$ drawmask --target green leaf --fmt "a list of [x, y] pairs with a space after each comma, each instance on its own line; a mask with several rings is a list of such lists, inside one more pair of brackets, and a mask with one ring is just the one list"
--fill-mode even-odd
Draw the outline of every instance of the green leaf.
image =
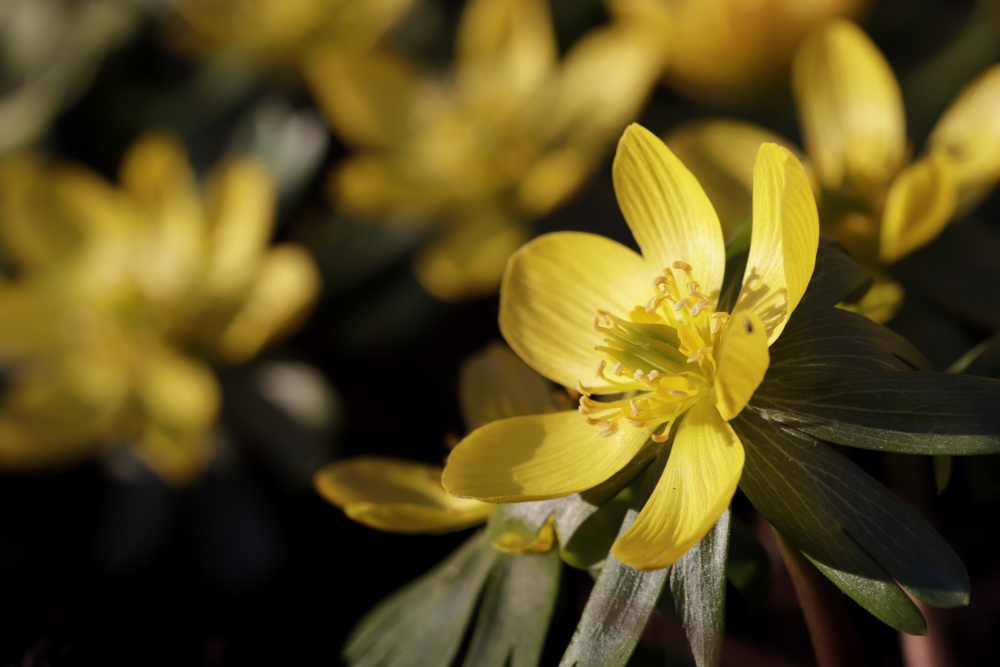
[[706, 536], [687, 552], [679, 561], [669, 568], [669, 587], [674, 609], [684, 628], [697, 667], [710, 667], [718, 664], [721, 653], [725, 618], [726, 568], [730, 529], [731, 511], [727, 509]]
[[[667, 580], [669, 568], [643, 572], [621, 563], [613, 554], [609, 554], [589, 598], [575, 632], [560, 663], [560, 667], [621, 667], [627, 663], [634, 650]], [[662, 468], [654, 465], [647, 473], [634, 502], [627, 512], [618, 534], [623, 534], [634, 521], [657, 479]]]
[[913, 634], [926, 633], [925, 620], [900, 586], [930, 605], [955, 608], [968, 603], [969, 579], [963, 565], [951, 549], [923, 518], [853, 463], [823, 443], [800, 432], [771, 423], [751, 411], [745, 411], [730, 423], [744, 444], [747, 456], [740, 486], [759, 511], [845, 593], [889, 626]]
[[989, 338], [983, 341], [950, 366], [949, 372], [986, 377], [1000, 378], [1000, 334], [995, 334]]
[[792, 426], [813, 436], [843, 445], [908, 454], [953, 455], [1000, 453], [1000, 380], [948, 374], [917, 372], [874, 372], [830, 371], [811, 374], [781, 375], [777, 381], [765, 381], [755, 394], [748, 407], [772, 421]]
[[902, 337], [886, 328], [856, 313], [836, 308], [827, 307], [811, 311], [796, 310], [782, 334], [770, 349], [771, 361], [762, 388], [775, 383], [780, 384], [798, 376], [810, 376], [819, 371], [845, 370], [866, 371], [897, 371], [924, 370], [930, 368], [921, 353]]
[[479, 531], [434, 569], [380, 603], [361, 620], [349, 637], [343, 653], [346, 661], [353, 667], [392, 665], [396, 667], [449, 667], [458, 650], [485, 582], [500, 554], [490, 546], [485, 531]]
[[830, 307], [845, 301], [854, 301], [863, 296], [872, 283], [872, 276], [849, 256], [838, 241], [824, 235], [820, 237], [815, 268], [806, 291], [797, 308], [809, 310]]
[[546, 554], [511, 555], [501, 554], [491, 572], [479, 613], [470, 647], [463, 664], [469, 667], [536, 667], [539, 663], [558, 589], [561, 567], [558, 551], [553, 550]]

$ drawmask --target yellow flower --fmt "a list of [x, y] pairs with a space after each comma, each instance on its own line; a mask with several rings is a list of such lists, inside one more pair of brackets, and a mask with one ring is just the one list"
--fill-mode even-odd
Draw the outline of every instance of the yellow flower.
[[[793, 86], [824, 230], [834, 236], [879, 279], [862, 304], [863, 313], [881, 322], [893, 314], [902, 298], [902, 289], [885, 275], [885, 268], [933, 240], [951, 219], [975, 206], [1000, 181], [1000, 66], [995, 66], [970, 83], [943, 114], [927, 143], [924, 154], [911, 163], [900, 90], [887, 62], [867, 36], [853, 23], [836, 20], [808, 37], [796, 55], [793, 70]], [[751, 158], [749, 147], [764, 131], [747, 123], [732, 121], [708, 121], [679, 129], [665, 137], [704, 182], [727, 184], [716, 191], [719, 198], [728, 198], [727, 209], [749, 211], [748, 184], [732, 187], [739, 178], [736, 169]]]
[[858, 17], [869, 3], [865, 0], [758, 0], [754, 2], [739, 0], [606, 0], [612, 15], [625, 20], [648, 34], [648, 42], [659, 45], [664, 78], [668, 85], [688, 96], [715, 104], [753, 103], [761, 98], [761, 88], [782, 85], [795, 50], [809, 30], [833, 17]]
[[[733, 496], [742, 471], [745, 451], [728, 422], [739, 414], [761, 382], [769, 364], [768, 346], [779, 336], [811, 278], [818, 242], [818, 219], [805, 170], [789, 151], [773, 144], [762, 145], [754, 168], [753, 237], [747, 266], [732, 315], [717, 310], [725, 265], [725, 251], [718, 217], [696, 180], [659, 139], [635, 124], [622, 136], [612, 171], [620, 208], [643, 254], [602, 237], [583, 233], [557, 233], [540, 237], [513, 255], [501, 289], [500, 328], [513, 349], [532, 367], [555, 382], [576, 386], [583, 395], [578, 410], [492, 422], [470, 434], [451, 453], [442, 478], [445, 488], [454, 495], [501, 503], [561, 497], [594, 487], [618, 472], [644, 450], [673, 438], [668, 460], [654, 491], [630, 529], [616, 542], [612, 552], [622, 561], [642, 570], [669, 566], [710, 529]], [[613, 394], [610, 401], [595, 400], [598, 394]]]
[[623, 125], [635, 114], [652, 85], [653, 68], [644, 45], [618, 26], [592, 31], [571, 48], [561, 63], [547, 5], [543, 0], [471, 0], [462, 15], [452, 72], [442, 76], [427, 75], [406, 58], [379, 50], [359, 57], [334, 51], [317, 54], [306, 67], [307, 78], [334, 130], [357, 151], [331, 175], [330, 194], [341, 213], [397, 227], [430, 230], [431, 240], [414, 261], [421, 284], [439, 298], [460, 299], [495, 290], [508, 257], [527, 237], [526, 223], [549, 212], [570, 197], [601, 158]]
[[374, 2], [358, 2], [354, 0], [169, 0], [178, 15], [168, 26], [170, 39], [182, 50], [198, 54], [219, 53], [232, 57], [247, 58], [273, 65], [293, 66], [311, 49], [318, 46], [361, 51], [371, 48], [388, 29], [413, 5], [414, 0], [378, 0]]
[[[441, 485], [441, 466], [387, 457], [362, 456], [328, 464], [316, 473], [314, 482], [318, 492], [353, 520], [380, 530], [403, 533], [446, 533], [465, 529], [485, 522], [495, 509], [494, 504], [450, 496]], [[549, 384], [528, 367], [505, 346], [495, 345], [463, 364], [459, 388], [462, 410], [466, 424], [473, 427], [511, 416], [551, 411], [553, 404]], [[555, 530], [549, 523], [534, 542], [529, 543], [513, 531], [499, 536], [492, 542], [494, 547], [506, 553], [545, 553], [554, 546]]]
[[138, 455], [169, 481], [185, 481], [198, 473], [211, 456], [211, 428], [218, 412], [219, 388], [206, 360], [235, 363], [251, 358], [265, 344], [295, 324], [316, 295], [319, 277], [304, 250], [289, 244], [268, 248], [274, 203], [273, 186], [264, 168], [252, 159], [237, 160], [215, 170], [203, 198], [180, 145], [168, 136], [148, 135], [135, 143], [122, 163], [120, 189], [79, 166], [45, 163], [37, 157], [21, 156], [0, 164], [0, 231], [5, 271], [0, 277], [0, 359], [12, 374], [0, 408], [0, 465], [19, 469], [66, 464], [127, 440]]

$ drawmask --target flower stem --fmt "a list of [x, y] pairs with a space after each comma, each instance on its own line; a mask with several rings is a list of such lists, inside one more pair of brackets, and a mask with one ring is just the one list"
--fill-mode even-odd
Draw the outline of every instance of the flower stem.
[[781, 554], [792, 580], [809, 631], [818, 667], [855, 667], [864, 662], [859, 640], [849, 615], [843, 594], [812, 565], [798, 549], [774, 529], [774, 533]]

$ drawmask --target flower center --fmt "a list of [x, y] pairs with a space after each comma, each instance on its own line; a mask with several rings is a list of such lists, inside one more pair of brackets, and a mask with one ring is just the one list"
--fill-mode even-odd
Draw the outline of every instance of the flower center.
[[594, 319], [595, 329], [603, 334], [606, 345], [595, 347], [605, 355], [596, 363], [595, 376], [616, 388], [610, 391], [623, 392], [622, 399], [611, 401], [598, 401], [592, 398], [592, 390], [578, 381], [576, 389], [582, 394], [578, 408], [590, 424], [600, 427], [600, 436], [610, 436], [618, 430], [621, 420], [636, 428], [665, 426], [650, 437], [661, 443], [668, 438], [671, 425], [687, 408], [711, 392], [716, 365], [714, 354], [729, 314], [715, 311], [715, 302], [699, 291], [700, 287], [692, 277], [692, 266], [677, 260], [652, 282], [657, 293], [644, 305], [635, 307], [626, 319], [605, 311], [598, 311]]

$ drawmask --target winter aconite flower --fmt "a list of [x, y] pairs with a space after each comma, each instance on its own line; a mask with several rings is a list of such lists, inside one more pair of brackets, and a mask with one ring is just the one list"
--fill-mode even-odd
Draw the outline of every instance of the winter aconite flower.
[[[812, 170], [823, 230], [837, 238], [879, 281], [861, 306], [861, 311], [878, 321], [889, 319], [903, 298], [899, 286], [888, 278], [886, 268], [934, 240], [951, 220], [975, 207], [1000, 180], [1000, 65], [989, 69], [968, 85], [944, 112], [916, 160], [907, 138], [902, 95], [888, 62], [861, 29], [848, 21], [833, 21], [809, 35], [795, 55], [792, 80], [809, 166]], [[749, 211], [745, 173], [741, 170], [764, 131], [748, 123], [714, 120], [691, 124], [665, 137], [705, 184], [724, 184], [727, 189], [707, 188], [714, 199], [729, 198], [720, 208]]]
[[169, 135], [149, 134], [136, 141], [123, 160], [118, 188], [84, 168], [22, 156], [0, 164], [0, 234], [3, 262], [0, 278], [0, 360], [10, 377], [0, 404], [0, 466], [20, 469], [64, 465], [126, 441], [144, 462], [169, 481], [188, 481], [211, 460], [213, 427], [219, 408], [219, 386], [208, 362], [240, 363], [295, 324], [317, 294], [318, 277], [310, 256], [292, 243], [269, 247], [275, 197], [268, 173], [257, 161], [236, 159], [214, 170], [203, 197], [182, 147]]
[[589, 31], [560, 58], [548, 3], [540, 0], [474, 0], [465, 6], [458, 31], [455, 58], [449, 72], [427, 72], [410, 58], [380, 49], [357, 57], [335, 50], [318, 51], [305, 68], [307, 78], [333, 129], [355, 152], [335, 169], [330, 180], [331, 197], [341, 213], [394, 228], [425, 231], [428, 241], [415, 258], [415, 271], [422, 285], [438, 298], [458, 300], [495, 291], [509, 255], [531, 235], [526, 225], [568, 200], [606, 153], [623, 124], [634, 116], [653, 84], [654, 68], [642, 40], [618, 24]]
[[613, 169], [615, 190], [624, 216], [643, 254], [602, 237], [580, 233], [550, 233], [525, 246], [512, 257], [501, 288], [501, 329], [513, 349], [536, 370], [562, 385], [575, 386], [582, 395], [578, 411], [509, 419], [488, 424], [470, 435], [451, 453], [442, 482], [453, 495], [505, 502], [561, 497], [594, 487], [621, 470], [646, 447], [672, 442], [667, 464], [649, 500], [629, 530], [614, 545], [613, 554], [639, 570], [669, 566], [705, 535], [732, 499], [743, 468], [744, 448], [728, 422], [740, 413], [764, 377], [769, 364], [768, 348], [780, 335], [803, 294], [814, 267], [818, 241], [818, 218], [808, 179], [801, 165], [789, 151], [771, 143], [761, 146], [754, 170], [753, 240], [740, 291], [731, 314], [719, 309], [726, 253], [718, 218], [696, 179], [657, 137], [633, 124], [620, 141]]

